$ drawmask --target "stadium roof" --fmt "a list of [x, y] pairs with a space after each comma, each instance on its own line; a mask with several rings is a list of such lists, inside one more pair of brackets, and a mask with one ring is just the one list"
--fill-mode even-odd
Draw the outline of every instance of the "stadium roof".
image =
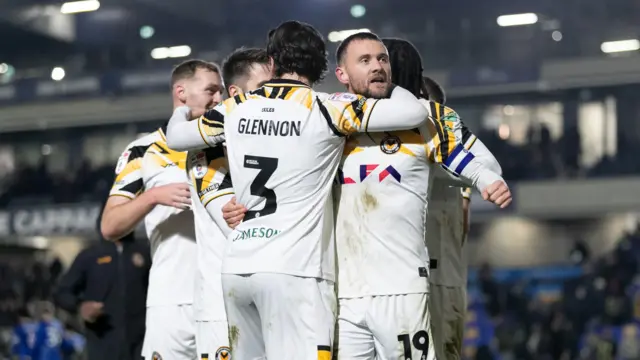
[[[366, 14], [358, 19], [351, 16], [349, 9], [359, 1], [351, 0], [273, 0], [268, 2], [251, 0], [102, 0], [98, 11], [67, 15], [60, 15], [62, 0], [5, 0], [0, 5], [0, 36], [3, 40], [0, 52], [0, 61], [24, 68], [47, 63], [73, 63], [79, 68], [124, 67], [153, 65], [154, 61], [149, 55], [151, 48], [167, 46], [188, 45], [193, 49], [193, 56], [214, 52], [218, 58], [237, 46], [262, 46], [267, 30], [284, 20], [295, 19], [310, 22], [326, 35], [335, 30], [368, 28], [384, 36], [407, 37], [419, 46], [428, 65], [435, 68], [469, 64], [498, 64], [507, 66], [514, 63], [535, 61], [539, 58], [602, 55], [600, 47], [603, 41], [637, 38], [640, 32], [640, 3], [632, 0], [570, 0], [566, 1], [546, 0], [493, 0], [489, 2], [466, 0], [433, 1], [397, 0], [372, 0], [360, 1], [366, 8]], [[536, 15], [535, 23], [523, 26], [501, 27], [496, 22], [498, 15], [532, 13]], [[144, 40], [139, 34], [142, 26], [153, 27], [153, 36]]]

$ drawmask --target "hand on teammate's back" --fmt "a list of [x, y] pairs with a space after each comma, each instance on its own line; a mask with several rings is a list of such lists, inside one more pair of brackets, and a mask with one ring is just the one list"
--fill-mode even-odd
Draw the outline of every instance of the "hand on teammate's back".
[[188, 209], [191, 205], [190, 190], [187, 183], [173, 183], [170, 184], [150, 189], [149, 192], [151, 192], [156, 204], [174, 207], [180, 209]]
[[482, 195], [483, 199], [491, 202], [495, 204], [501, 208], [506, 208], [512, 201], [512, 196], [509, 189], [507, 185], [504, 181], [498, 180], [483, 190]]
[[91, 323], [95, 322], [100, 315], [102, 315], [103, 311], [104, 304], [100, 302], [90, 301], [86, 301], [81, 303], [79, 311], [81, 316], [86, 322]]
[[227, 224], [231, 229], [235, 229], [240, 223], [243, 219], [247, 210], [243, 205], [236, 203], [236, 197], [233, 197], [228, 203], [224, 205], [222, 209], [223, 217], [227, 223]]

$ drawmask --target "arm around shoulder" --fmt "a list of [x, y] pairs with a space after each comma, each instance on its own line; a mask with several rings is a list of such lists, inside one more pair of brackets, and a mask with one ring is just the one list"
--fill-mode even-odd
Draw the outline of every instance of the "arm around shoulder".
[[200, 149], [206, 147], [211, 147], [224, 142], [224, 115], [225, 109], [224, 104], [219, 104], [216, 108], [209, 110], [202, 116], [195, 120], [191, 121], [191, 111], [187, 106], [182, 106], [175, 109], [167, 127], [167, 144], [171, 149], [179, 151], [186, 151]]
[[418, 127], [424, 123], [430, 113], [427, 110], [416, 97], [407, 90], [396, 86], [393, 91], [390, 98], [377, 100], [370, 112], [368, 120], [365, 122], [364, 131], [376, 132], [413, 129]]

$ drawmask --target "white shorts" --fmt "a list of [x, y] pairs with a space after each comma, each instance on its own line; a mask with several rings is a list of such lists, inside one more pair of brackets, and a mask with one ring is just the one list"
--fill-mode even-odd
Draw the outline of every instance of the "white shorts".
[[228, 325], [226, 321], [196, 321], [196, 342], [197, 352], [200, 360], [231, 360], [231, 354], [229, 346]]
[[335, 326], [336, 301], [333, 283], [322, 279], [298, 277], [284, 274], [266, 273], [259, 273], [248, 275], [237, 275], [223, 274], [222, 279], [225, 304], [229, 326], [229, 339], [234, 359], [249, 360], [265, 359], [330, 360]]
[[436, 359], [429, 327], [430, 317], [427, 304], [429, 298], [428, 294], [406, 294], [402, 295], [374, 296], [339, 300], [338, 333], [337, 356], [338, 360], [396, 360], [401, 359], [432, 360]]
[[431, 321], [431, 325], [436, 354], [439, 360], [460, 360], [462, 356], [462, 349], [466, 315], [466, 289], [463, 287], [450, 287], [430, 284], [430, 293], [429, 306], [432, 316]]
[[173, 306], [153, 306], [147, 308], [146, 317], [146, 329], [142, 353], [142, 357], [146, 360], [192, 360], [197, 359], [197, 355], [195, 339], [195, 325], [193, 319], [193, 312], [192, 305], [177, 305]]

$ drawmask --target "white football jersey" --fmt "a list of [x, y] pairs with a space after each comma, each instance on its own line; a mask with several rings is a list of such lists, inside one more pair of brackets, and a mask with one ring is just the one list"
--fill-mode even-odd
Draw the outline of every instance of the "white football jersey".
[[[196, 272], [196, 249], [193, 212], [189, 210], [180, 210], [173, 207], [158, 205], [143, 219], [151, 248], [152, 262], [149, 278], [147, 306], [155, 306], [189, 304], [193, 303], [194, 279]], [[116, 167], [116, 179], [109, 196], [123, 196], [133, 199], [144, 191], [152, 188], [179, 182], [187, 183], [186, 160], [186, 153], [174, 151], [167, 147], [163, 128], [132, 142], [121, 155]]]
[[233, 194], [226, 158], [221, 145], [199, 151], [190, 151], [187, 159], [187, 163], [195, 223], [195, 231], [197, 243], [197, 271], [195, 283], [194, 314], [195, 319], [199, 321], [226, 321], [226, 316], [223, 299], [221, 277], [222, 260], [227, 242], [226, 237], [218, 225], [213, 221], [206, 208], [213, 200], [221, 196]]
[[428, 188], [432, 164], [429, 160], [424, 138], [417, 132], [409, 130], [399, 132], [360, 134], [349, 139], [338, 175], [340, 185], [335, 188], [336, 203], [336, 238], [339, 275], [338, 284], [338, 298], [353, 298], [367, 296], [424, 293], [428, 292], [429, 257], [424, 245], [424, 225], [426, 217]]
[[338, 286], [338, 298], [352, 298], [365, 296], [390, 295], [428, 292], [429, 280], [430, 249], [425, 248], [425, 231], [427, 237], [431, 236], [431, 228], [425, 228], [428, 204], [437, 191], [429, 187], [437, 177], [446, 177], [448, 183], [464, 184], [459, 176], [469, 163], [475, 163], [473, 156], [462, 149], [463, 136], [456, 125], [460, 121], [457, 113], [449, 108], [433, 102], [425, 102], [432, 120], [418, 130], [366, 134], [354, 136], [347, 142], [338, 175], [339, 186], [334, 193], [337, 197], [336, 237], [339, 275]]
[[[331, 187], [342, 153], [346, 136], [358, 131], [415, 127], [424, 122], [427, 113], [410, 93], [411, 98], [377, 100], [351, 94], [329, 94], [317, 93], [301, 82], [280, 79], [271, 81], [260, 89], [227, 100], [198, 120], [199, 135], [208, 144], [213, 146], [223, 131], [226, 140], [230, 171], [233, 177], [237, 201], [249, 209], [243, 221], [230, 235], [231, 242], [223, 262], [223, 273], [238, 274], [268, 272], [335, 280], [334, 222], [332, 200], [330, 196]], [[407, 114], [403, 121], [392, 121], [393, 111]], [[406, 94], [407, 90], [399, 89], [394, 94]], [[176, 130], [176, 138], [181, 134]]]

